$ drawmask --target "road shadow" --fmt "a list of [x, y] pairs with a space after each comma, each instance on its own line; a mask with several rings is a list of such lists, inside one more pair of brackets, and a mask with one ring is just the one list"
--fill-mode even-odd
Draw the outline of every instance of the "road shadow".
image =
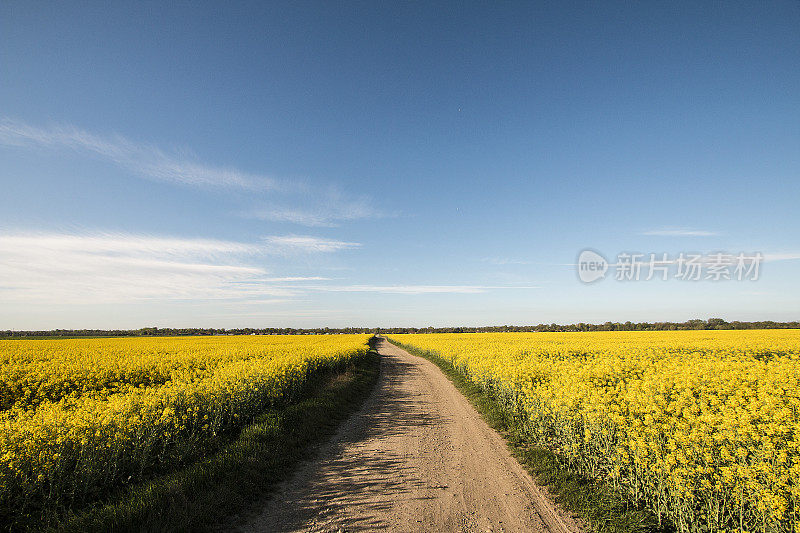
[[[301, 471], [300, 477], [289, 482], [287, 491], [275, 495], [262, 516], [243, 529], [247, 531], [287, 532], [292, 531], [324, 531], [326, 522], [336, 517], [336, 527], [349, 531], [372, 531], [393, 528], [393, 524], [387, 523], [379, 517], [392, 516], [388, 511], [401, 499], [433, 499], [428, 497], [419, 497], [419, 489], [444, 487], [429, 487], [410, 466], [409, 456], [389, 451], [384, 447], [370, 448], [365, 443], [417, 432], [416, 428], [427, 426], [440, 426], [448, 421], [437, 415], [419, 393], [415, 393], [402, 385], [421, 372], [416, 365], [402, 361], [389, 350], [382, 350], [381, 375], [375, 390], [361, 409], [348, 420], [321, 457]], [[338, 512], [346, 508], [358, 508], [356, 513]], [[378, 345], [380, 349], [386, 341], [381, 340]]]

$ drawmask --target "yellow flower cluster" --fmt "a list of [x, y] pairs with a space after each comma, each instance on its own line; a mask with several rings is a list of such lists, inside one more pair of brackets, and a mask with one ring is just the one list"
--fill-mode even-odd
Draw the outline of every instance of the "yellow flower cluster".
[[659, 516], [667, 516], [680, 531], [762, 531], [767, 532], [800, 531], [800, 330], [760, 330], [756, 331], [712, 331], [391, 335], [395, 341], [440, 354], [481, 386], [491, 390], [508, 410], [518, 416], [531, 440], [559, 451], [584, 473], [608, 480], [637, 500], [646, 502]]
[[223, 432], [241, 425], [267, 408], [293, 399], [314, 372], [340, 368], [366, 353], [367, 335], [321, 335], [317, 336], [244, 336], [0, 341], [0, 509], [36, 508], [40, 506], [64, 506], [95, 498], [107, 488], [200, 454]]

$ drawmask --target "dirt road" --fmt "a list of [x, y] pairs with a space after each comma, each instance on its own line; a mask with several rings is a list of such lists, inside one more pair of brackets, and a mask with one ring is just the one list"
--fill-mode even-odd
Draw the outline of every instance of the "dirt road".
[[292, 479], [281, 486], [261, 512], [248, 518], [237, 530], [249, 532], [347, 532], [383, 530], [405, 532], [503, 531], [516, 532], [556, 532], [579, 531], [572, 519], [554, 507], [509, 452], [503, 440], [482, 420], [477, 412], [435, 365], [381, 340], [378, 347], [382, 357], [381, 377], [376, 389], [360, 410], [342, 426], [334, 439], [321, 450], [319, 459], [303, 466]]

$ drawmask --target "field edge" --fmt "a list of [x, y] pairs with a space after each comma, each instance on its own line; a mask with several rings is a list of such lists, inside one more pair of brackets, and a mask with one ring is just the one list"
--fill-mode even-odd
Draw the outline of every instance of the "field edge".
[[379, 355], [372, 345], [368, 352], [341, 372], [332, 374], [299, 401], [284, 408], [268, 410], [242, 429], [238, 435], [210, 457], [127, 490], [124, 495], [85, 510], [70, 513], [47, 530], [54, 532], [119, 531], [210, 531], [228, 517], [233, 517], [269, 495], [278, 483], [289, 477], [300, 462], [311, 457], [316, 446], [330, 439], [342, 423], [358, 409], [371, 392], [379, 376]]

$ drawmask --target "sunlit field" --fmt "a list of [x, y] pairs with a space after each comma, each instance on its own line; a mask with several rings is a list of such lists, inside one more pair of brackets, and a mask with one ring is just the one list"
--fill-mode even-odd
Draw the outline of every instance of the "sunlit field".
[[662, 517], [668, 517], [680, 531], [800, 531], [800, 330], [753, 330], [749, 331], [439, 334], [391, 335], [393, 340], [441, 355], [477, 383], [493, 392], [507, 409], [517, 414], [530, 440], [559, 452], [569, 463], [587, 475], [608, 480], [637, 501], [643, 501]]
[[95, 499], [111, 487], [136, 481], [171, 465], [202, 456], [224, 433], [241, 426], [266, 408], [290, 402], [300, 394], [311, 377], [323, 371], [339, 369], [366, 353], [368, 335], [323, 335], [317, 336], [266, 336], [41, 340], [0, 340], [0, 509], [36, 514], [45, 509], [63, 508]]

